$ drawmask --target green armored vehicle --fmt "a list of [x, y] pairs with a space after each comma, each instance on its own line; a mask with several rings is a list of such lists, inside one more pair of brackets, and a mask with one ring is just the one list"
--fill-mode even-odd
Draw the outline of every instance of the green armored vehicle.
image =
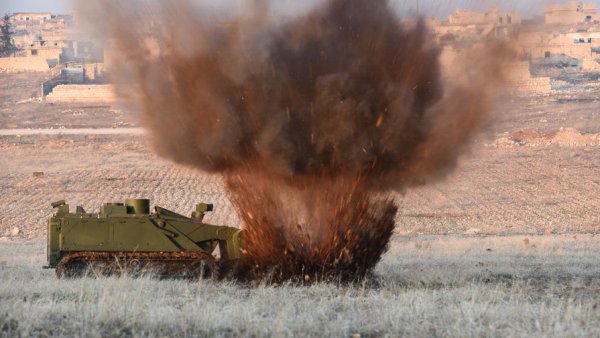
[[128, 199], [123, 203], [108, 203], [102, 206], [99, 213], [88, 213], [79, 205], [73, 214], [64, 200], [52, 203], [56, 211], [48, 222], [47, 268], [55, 268], [57, 277], [74, 277], [90, 275], [118, 275], [124, 272], [135, 274], [150, 271], [162, 277], [207, 278], [218, 278], [233, 270], [242, 257], [242, 230], [233, 227], [209, 225], [202, 222], [205, 213], [212, 210], [212, 204], [199, 203], [190, 218], [157, 206], [154, 213], [150, 213], [150, 202], [146, 199]]

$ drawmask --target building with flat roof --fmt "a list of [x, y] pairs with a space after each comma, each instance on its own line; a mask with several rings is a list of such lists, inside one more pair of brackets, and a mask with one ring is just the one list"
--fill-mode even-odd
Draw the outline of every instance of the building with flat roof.
[[581, 1], [570, 1], [560, 4], [549, 4], [544, 7], [545, 24], [555, 24], [569, 25], [587, 22], [592, 22], [598, 20], [599, 18], [597, 14], [597, 7], [595, 3], [584, 3]]
[[492, 7], [491, 9], [485, 12], [481, 12], [469, 10], [459, 9], [454, 13], [450, 14], [448, 17], [448, 24], [453, 25], [463, 25], [461, 26], [470, 25], [517, 25], [521, 23], [521, 17], [519, 13], [515, 12], [500, 12], [496, 7]]
[[49, 12], [16, 12], [18, 13], [14, 13], [11, 17], [12, 20], [17, 22], [24, 21], [42, 21], [49, 20], [53, 18], [53, 15]]

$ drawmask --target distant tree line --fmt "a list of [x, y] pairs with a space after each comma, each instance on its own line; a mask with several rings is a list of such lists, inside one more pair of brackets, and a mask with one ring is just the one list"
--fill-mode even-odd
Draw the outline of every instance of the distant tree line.
[[10, 16], [6, 13], [0, 22], [0, 57], [10, 56], [20, 50], [13, 44], [12, 39], [12, 32], [10, 22]]

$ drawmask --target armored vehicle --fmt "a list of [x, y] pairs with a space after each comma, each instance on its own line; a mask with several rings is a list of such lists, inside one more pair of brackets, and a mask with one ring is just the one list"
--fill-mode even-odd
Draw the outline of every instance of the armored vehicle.
[[98, 213], [88, 213], [79, 205], [73, 214], [64, 200], [52, 203], [55, 213], [48, 221], [47, 268], [55, 268], [58, 278], [100, 275], [119, 275], [125, 272], [134, 275], [149, 271], [161, 277], [206, 278], [218, 278], [232, 269], [242, 257], [242, 231], [234, 227], [210, 225], [202, 222], [205, 213], [213, 210], [212, 204], [199, 203], [190, 218], [157, 206], [154, 212], [150, 213], [150, 201], [146, 199], [128, 199], [123, 203], [105, 203]]

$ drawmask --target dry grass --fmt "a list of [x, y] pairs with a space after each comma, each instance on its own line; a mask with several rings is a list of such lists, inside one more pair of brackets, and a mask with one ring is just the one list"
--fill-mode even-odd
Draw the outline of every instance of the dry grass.
[[600, 273], [597, 257], [600, 252], [595, 235], [566, 236], [516, 237], [494, 237], [480, 238], [427, 236], [414, 238], [395, 238], [393, 247], [378, 267], [379, 286], [363, 284], [350, 286], [323, 284], [306, 287], [289, 285], [246, 288], [233, 283], [160, 281], [149, 278], [132, 279], [127, 277], [102, 279], [56, 280], [52, 271], [40, 269], [45, 259], [45, 242], [0, 242], [0, 336], [347, 336], [359, 333], [363, 336], [503, 336], [598, 336]]

